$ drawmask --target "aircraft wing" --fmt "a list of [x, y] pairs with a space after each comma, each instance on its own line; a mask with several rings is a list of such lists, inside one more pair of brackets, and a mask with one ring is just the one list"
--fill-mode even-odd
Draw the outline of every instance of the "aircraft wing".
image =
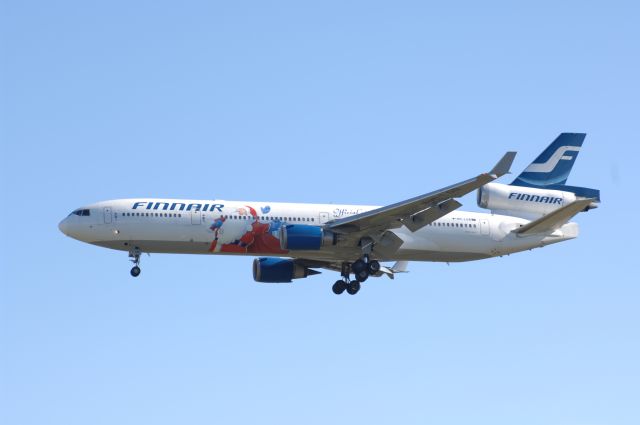
[[558, 209], [536, 220], [530, 222], [512, 231], [519, 236], [527, 236], [536, 234], [552, 232], [559, 228], [574, 216], [589, 207], [590, 204], [596, 200], [596, 198], [589, 198], [576, 201]]
[[438, 190], [387, 206], [341, 219], [331, 221], [326, 224], [327, 228], [336, 233], [345, 234], [369, 234], [399, 227], [404, 225], [414, 232], [462, 206], [455, 198], [461, 197], [509, 172], [510, 167], [517, 152], [507, 152], [489, 173], [484, 173], [472, 178]]

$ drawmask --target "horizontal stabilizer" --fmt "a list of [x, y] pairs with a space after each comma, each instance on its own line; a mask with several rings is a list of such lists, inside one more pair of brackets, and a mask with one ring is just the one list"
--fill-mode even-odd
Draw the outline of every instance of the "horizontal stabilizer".
[[512, 231], [519, 236], [527, 236], [537, 234], [552, 232], [559, 228], [574, 216], [580, 212], [586, 210], [595, 199], [591, 198], [587, 199], [579, 200], [558, 209], [542, 217]]

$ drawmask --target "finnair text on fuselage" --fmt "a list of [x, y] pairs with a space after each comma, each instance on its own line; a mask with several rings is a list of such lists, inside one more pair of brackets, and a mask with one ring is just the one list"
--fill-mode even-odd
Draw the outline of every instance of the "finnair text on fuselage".
[[222, 208], [224, 208], [224, 204], [190, 203], [189, 204], [180, 202], [158, 202], [138, 201], [133, 204], [132, 209], [160, 210], [177, 211], [215, 211], [222, 212]]

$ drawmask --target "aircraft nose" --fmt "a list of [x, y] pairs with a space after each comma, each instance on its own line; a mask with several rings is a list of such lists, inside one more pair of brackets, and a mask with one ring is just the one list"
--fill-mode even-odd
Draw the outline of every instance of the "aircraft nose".
[[69, 226], [66, 218], [59, 223], [58, 227], [61, 232], [66, 235], [68, 235], [68, 228]]

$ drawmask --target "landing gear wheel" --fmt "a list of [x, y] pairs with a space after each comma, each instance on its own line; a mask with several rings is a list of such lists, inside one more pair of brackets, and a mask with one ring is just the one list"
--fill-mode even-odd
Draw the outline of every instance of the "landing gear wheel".
[[348, 284], [346, 289], [347, 291], [350, 295], [354, 295], [359, 291], [361, 286], [359, 281], [353, 281]]
[[351, 267], [352, 272], [357, 275], [361, 272], [367, 270], [367, 263], [361, 259], [359, 259], [354, 262]]
[[368, 271], [370, 275], [374, 275], [378, 273], [380, 269], [380, 263], [376, 260], [372, 260], [372, 261], [368, 263]]
[[337, 280], [332, 287], [332, 290], [334, 294], [339, 295], [343, 293], [347, 288], [347, 284], [343, 281], [341, 280]]
[[369, 276], [369, 274], [367, 270], [365, 269], [355, 274], [356, 281], [361, 282], [365, 282]]
[[131, 269], [130, 274], [131, 272], [131, 276], [136, 277], [140, 275], [141, 271], [140, 267], [136, 266], [135, 266]]

